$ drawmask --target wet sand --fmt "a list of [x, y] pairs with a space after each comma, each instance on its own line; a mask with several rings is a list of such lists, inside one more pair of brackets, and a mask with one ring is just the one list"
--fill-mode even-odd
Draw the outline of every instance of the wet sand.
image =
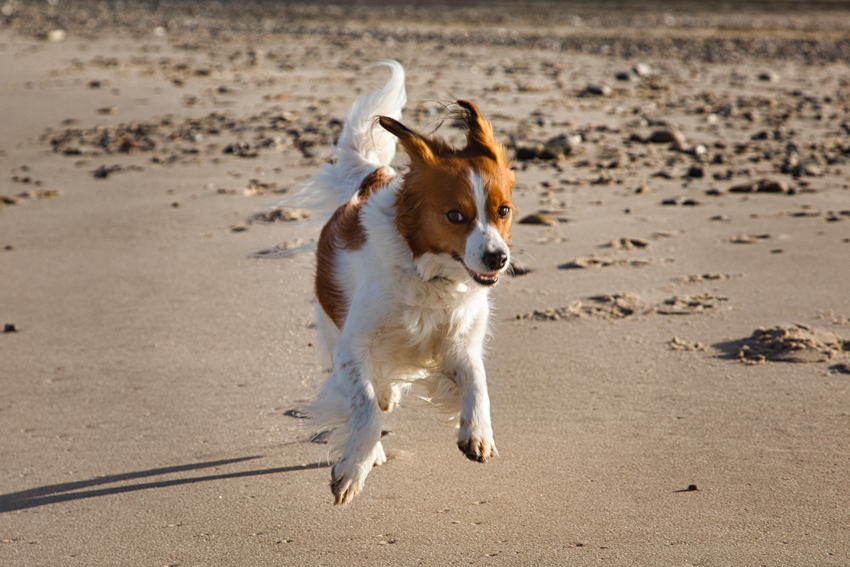
[[[840, 4], [726, 7], [660, 4], [643, 13], [617, 3], [437, 8], [370, 5], [218, 5], [202, 11], [190, 3], [125, 7], [77, 2], [57, 5], [4, 4], [0, 29], [0, 319], [8, 331], [0, 334], [0, 563], [20, 565], [844, 565], [848, 564], [850, 353], [850, 69], [844, 61], [848, 13]], [[367, 66], [387, 57], [402, 61], [408, 73], [407, 125], [458, 139], [444, 106], [457, 98], [475, 100], [518, 160], [513, 244], [517, 272], [494, 289], [494, 331], [486, 361], [499, 458], [485, 465], [468, 462], [455, 448], [454, 433], [427, 407], [410, 399], [385, 419], [387, 464], [372, 471], [362, 493], [344, 509], [332, 507], [326, 447], [305, 431], [298, 409], [324, 378], [314, 345], [311, 243], [327, 212], [285, 201], [327, 156], [351, 101], [386, 81], [386, 70]]]

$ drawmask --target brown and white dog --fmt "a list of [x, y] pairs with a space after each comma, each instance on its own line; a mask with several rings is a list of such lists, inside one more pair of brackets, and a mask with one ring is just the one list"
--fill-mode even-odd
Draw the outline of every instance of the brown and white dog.
[[[384, 87], [354, 102], [336, 148], [336, 163], [326, 165], [307, 185], [306, 191], [336, 195], [341, 203], [322, 231], [317, 250], [316, 286], [318, 327], [323, 351], [333, 370], [308, 410], [317, 428], [333, 430], [329, 440], [331, 456], [339, 458], [332, 470], [331, 488], [337, 505], [346, 504], [360, 491], [371, 468], [387, 461], [381, 444], [382, 412], [391, 411], [412, 384], [423, 388], [423, 396], [456, 421], [459, 428], [457, 447], [471, 460], [483, 462], [498, 454], [493, 439], [483, 357], [490, 310], [488, 292], [510, 264], [509, 240], [513, 209], [511, 199], [515, 177], [503, 146], [494, 139], [492, 128], [472, 102], [458, 101], [467, 132], [466, 145], [462, 149], [412, 131], [399, 122], [406, 99], [403, 67], [395, 61], [386, 61], [393, 75]], [[395, 154], [396, 140], [410, 157], [408, 170], [400, 175], [389, 165]]]

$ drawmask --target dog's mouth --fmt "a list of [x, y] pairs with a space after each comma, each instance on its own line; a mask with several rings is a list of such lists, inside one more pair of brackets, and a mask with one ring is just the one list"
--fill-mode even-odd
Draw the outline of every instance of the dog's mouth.
[[458, 254], [454, 254], [453, 258], [463, 266], [469, 275], [475, 282], [483, 286], [491, 286], [497, 283], [499, 278], [499, 272], [481, 273], [475, 271], [469, 268]]
[[497, 283], [498, 279], [498, 273], [479, 273], [475, 272], [464, 265], [464, 266], [469, 274], [478, 284], [486, 286], [491, 286]]

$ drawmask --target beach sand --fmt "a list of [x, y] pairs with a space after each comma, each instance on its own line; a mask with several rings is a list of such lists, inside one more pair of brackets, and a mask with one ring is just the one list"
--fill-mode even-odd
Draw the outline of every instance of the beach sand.
[[[641, 12], [617, 3], [481, 7], [271, 5], [115, 4], [64, 2], [3, 4], [0, 35], [0, 325], [0, 564], [13, 565], [253, 566], [258, 565], [849, 565], [850, 554], [850, 69], [845, 61], [850, 15], [842, 5], [714, 10], [714, 4], [658, 4]], [[455, 447], [455, 434], [425, 403], [408, 400], [385, 418], [387, 464], [372, 471], [361, 494], [346, 508], [332, 507], [326, 447], [307, 432], [298, 409], [325, 378], [314, 344], [311, 244], [327, 211], [261, 216], [292, 195], [325, 158], [353, 99], [385, 83], [387, 70], [369, 64], [390, 57], [406, 65], [409, 102], [404, 123], [458, 140], [444, 106], [459, 98], [475, 101], [517, 159], [513, 248], [517, 273], [495, 287], [493, 327], [486, 364], [499, 457], [484, 465], [470, 462]]]

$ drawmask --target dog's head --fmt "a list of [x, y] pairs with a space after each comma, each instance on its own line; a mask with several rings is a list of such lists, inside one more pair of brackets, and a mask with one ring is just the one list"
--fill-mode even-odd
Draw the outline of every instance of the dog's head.
[[396, 136], [410, 158], [409, 168], [396, 201], [396, 225], [411, 250], [420, 274], [426, 279], [439, 276], [458, 281], [471, 279], [483, 286], [493, 285], [510, 263], [509, 239], [513, 212], [511, 197], [515, 176], [503, 146], [494, 139], [491, 125], [483, 118], [475, 105], [467, 101], [456, 101], [464, 111], [462, 118], [467, 130], [466, 146], [459, 150], [443, 141], [416, 133], [392, 118], [379, 117], [380, 125]]

